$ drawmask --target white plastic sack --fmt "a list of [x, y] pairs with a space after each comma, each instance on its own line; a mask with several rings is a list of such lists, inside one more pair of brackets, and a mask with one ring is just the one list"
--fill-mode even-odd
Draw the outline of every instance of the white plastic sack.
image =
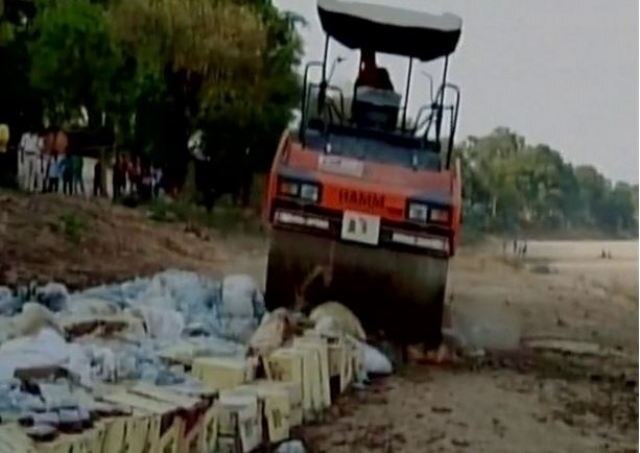
[[146, 289], [138, 295], [138, 297], [132, 302], [132, 306], [152, 306], [158, 308], [175, 310], [177, 308], [177, 304], [170, 293], [169, 289], [164, 284], [162, 279], [154, 277], [151, 281]]
[[92, 378], [103, 381], [114, 382], [117, 377], [117, 368], [116, 357], [114, 351], [107, 347], [103, 347], [96, 345], [89, 344], [85, 346], [85, 353], [91, 357], [92, 366], [91, 371]]
[[139, 306], [131, 312], [135, 314], [139, 314], [144, 321], [148, 332], [151, 337], [168, 341], [179, 339], [185, 326], [184, 317], [175, 310], [158, 307], [148, 306]]
[[8, 336], [12, 338], [36, 334], [43, 328], [50, 328], [61, 334], [63, 331], [53, 313], [44, 306], [33, 302], [28, 302], [23, 305], [21, 313], [11, 318], [11, 323]]
[[303, 443], [297, 439], [293, 440], [289, 440], [281, 443], [275, 451], [275, 453], [307, 453]]
[[73, 375], [77, 376], [84, 385], [90, 385], [92, 380], [92, 374], [91, 357], [83, 347], [78, 344], [70, 343], [66, 345], [67, 353], [67, 360], [65, 366]]
[[14, 314], [16, 308], [16, 299], [13, 294], [10, 288], [4, 286], [0, 286], [0, 315], [10, 315]]
[[283, 308], [279, 308], [265, 315], [261, 323], [251, 337], [249, 345], [253, 353], [264, 356], [268, 355], [283, 344], [290, 328], [290, 323], [287, 310]]
[[222, 301], [218, 308], [219, 314], [223, 315], [238, 317], [252, 317], [258, 315], [256, 309], [263, 304], [262, 296], [255, 282], [250, 276], [244, 275], [232, 275], [224, 278], [222, 286]]
[[364, 370], [369, 374], [387, 375], [393, 373], [393, 368], [390, 360], [384, 354], [374, 347], [364, 342], [359, 342], [359, 346], [362, 352], [362, 357]]
[[314, 330], [316, 333], [330, 337], [339, 337], [344, 333], [337, 323], [335, 319], [329, 316], [323, 316], [315, 321]]
[[79, 298], [73, 297], [67, 303], [66, 312], [76, 315], [87, 315], [104, 316], [116, 314], [119, 310], [115, 303], [106, 300], [95, 298]]
[[215, 334], [225, 339], [246, 344], [250, 339], [258, 325], [256, 319], [252, 317], [242, 317], [220, 316], [216, 321]]
[[16, 368], [56, 366], [64, 366], [68, 361], [70, 353], [68, 345], [59, 333], [49, 328], [46, 328], [39, 331], [36, 335], [30, 336], [25, 336], [8, 341], [0, 345], [0, 381], [12, 379]]
[[[338, 328], [344, 333], [352, 336], [362, 341], [366, 340], [366, 334], [359, 320], [351, 310], [339, 302], [326, 302], [314, 308], [310, 314], [309, 319], [315, 323], [324, 317], [328, 317], [334, 319], [334, 328]], [[325, 329], [329, 321], [324, 320]]]
[[55, 312], [63, 310], [69, 297], [68, 290], [64, 284], [54, 282], [50, 282], [43, 286], [37, 288], [36, 293], [36, 300], [49, 309]]

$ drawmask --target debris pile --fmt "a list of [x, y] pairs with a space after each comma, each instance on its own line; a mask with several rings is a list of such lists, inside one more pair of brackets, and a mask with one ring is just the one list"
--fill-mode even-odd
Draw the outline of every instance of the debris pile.
[[218, 281], [190, 272], [169, 270], [150, 277], [69, 293], [64, 285], [55, 283], [12, 290], [0, 286], [0, 451], [53, 451], [120, 452], [169, 451], [173, 452], [250, 451], [261, 446], [280, 444], [278, 451], [305, 451], [302, 442], [290, 439], [290, 429], [307, 421], [316, 420], [351, 383], [366, 379], [367, 373], [390, 374], [393, 366], [385, 356], [366, 343], [365, 333], [357, 318], [345, 307], [335, 301], [318, 306], [308, 318], [281, 308], [267, 313], [261, 293], [252, 278], [237, 274]]

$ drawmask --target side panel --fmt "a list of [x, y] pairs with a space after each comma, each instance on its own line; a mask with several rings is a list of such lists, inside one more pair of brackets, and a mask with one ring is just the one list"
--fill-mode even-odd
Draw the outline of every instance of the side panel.
[[453, 239], [451, 242], [451, 254], [454, 255], [460, 240], [460, 235], [462, 216], [462, 176], [460, 159], [456, 158], [454, 165], [454, 171], [452, 177], [452, 218], [451, 229], [453, 233]]
[[282, 160], [290, 141], [290, 135], [288, 130], [285, 130], [282, 135], [272, 164], [269, 176], [266, 182], [266, 188], [264, 192], [263, 207], [262, 214], [263, 220], [267, 225], [270, 220], [271, 211], [272, 207], [272, 203], [277, 194], [277, 174], [280, 163]]

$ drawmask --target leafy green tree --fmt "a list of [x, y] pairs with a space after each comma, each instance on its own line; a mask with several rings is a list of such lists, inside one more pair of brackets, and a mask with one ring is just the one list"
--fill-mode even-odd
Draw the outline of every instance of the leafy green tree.
[[523, 138], [505, 128], [499, 128], [485, 137], [469, 137], [455, 152], [461, 159], [463, 169], [465, 218], [473, 227], [488, 230], [513, 232], [519, 229], [541, 229], [552, 230], [578, 228], [599, 229], [613, 233], [633, 232], [637, 226], [637, 188], [619, 182], [615, 187], [592, 166], [581, 166], [574, 168], [563, 160], [560, 153], [543, 144], [533, 146], [526, 144]]
[[118, 2], [111, 12], [112, 29], [126, 51], [136, 62], [139, 73], [147, 74], [144, 78], [156, 78], [162, 81], [164, 93], [155, 99], [141, 101], [136, 116], [139, 142], [144, 142], [145, 131], [153, 124], [163, 126], [153, 148], [170, 170], [169, 176], [176, 185], [182, 185], [188, 160], [187, 138], [197, 128], [208, 130], [208, 149], [238, 154], [264, 132], [270, 133], [276, 123], [280, 130], [286, 123], [288, 107], [294, 97], [295, 79], [293, 72], [297, 46], [294, 39], [297, 35], [289, 29], [281, 29], [285, 23], [267, 1], [199, 0], [131, 0]]
[[90, 126], [100, 124], [103, 112], [110, 110], [121, 93], [113, 90], [116, 77], [120, 73], [123, 63], [121, 52], [111, 38], [104, 7], [86, 0], [43, 0], [38, 3], [38, 12], [34, 24], [36, 37], [29, 47], [31, 65], [30, 70], [30, 79], [33, 87], [39, 91], [45, 103], [47, 115], [53, 123], [59, 124], [81, 116], [82, 108], [86, 109]]
[[28, 76], [30, 64], [28, 45], [33, 34], [31, 28], [32, 19], [35, 13], [34, 5], [30, 3], [1, 0], [0, 5], [0, 61], [2, 65], [0, 76], [0, 121], [10, 125], [12, 138], [19, 137], [22, 130], [31, 127], [38, 127], [42, 120], [42, 106], [40, 94], [32, 87]]

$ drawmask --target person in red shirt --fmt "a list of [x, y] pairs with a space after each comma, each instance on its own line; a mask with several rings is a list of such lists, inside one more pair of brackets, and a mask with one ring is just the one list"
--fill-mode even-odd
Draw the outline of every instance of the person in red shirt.
[[378, 68], [376, 61], [376, 56], [375, 52], [367, 49], [361, 49], [361, 58], [359, 72], [356, 82], [356, 86], [367, 86], [373, 88], [385, 90], [393, 90], [393, 86], [390, 79], [388, 72], [385, 68]]

